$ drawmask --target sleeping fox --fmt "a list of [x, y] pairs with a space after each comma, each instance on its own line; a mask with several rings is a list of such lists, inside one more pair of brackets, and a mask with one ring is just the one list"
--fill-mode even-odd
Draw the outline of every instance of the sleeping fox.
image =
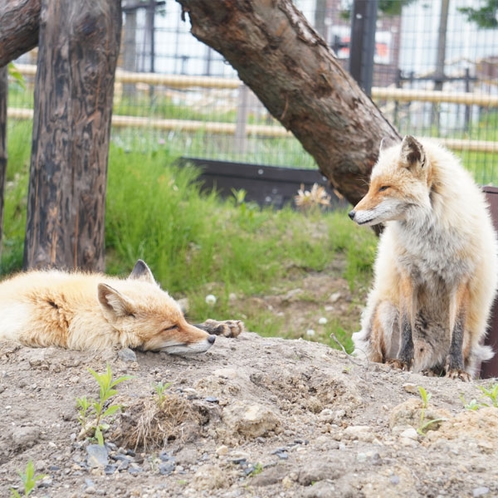
[[112, 346], [126, 347], [147, 351], [158, 351], [181, 355], [206, 352], [213, 344], [217, 334], [235, 338], [243, 329], [243, 323], [239, 321], [217, 322], [211, 319], [199, 326], [190, 325], [186, 320], [178, 303], [166, 292], [161, 290], [145, 262], [139, 259], [128, 278], [122, 279], [97, 273], [67, 272], [52, 270], [21, 273], [0, 283], [0, 340], [11, 340], [33, 347], [46, 347], [53, 346], [78, 350], [97, 350]]

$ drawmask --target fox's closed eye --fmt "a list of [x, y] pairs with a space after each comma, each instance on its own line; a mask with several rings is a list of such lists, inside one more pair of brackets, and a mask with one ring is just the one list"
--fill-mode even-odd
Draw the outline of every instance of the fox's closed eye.
[[178, 329], [178, 325], [172, 325], [172, 326], [165, 328], [164, 331], [170, 331]]
[[381, 186], [378, 191], [381, 192], [386, 190], [390, 188], [390, 186], [389, 186], [383, 185], [385, 186]]

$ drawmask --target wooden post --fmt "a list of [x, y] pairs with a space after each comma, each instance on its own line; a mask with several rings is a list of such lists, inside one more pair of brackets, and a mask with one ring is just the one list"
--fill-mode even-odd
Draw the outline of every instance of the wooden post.
[[35, 106], [24, 259], [24, 268], [56, 267], [104, 270], [104, 221], [108, 152], [115, 70], [118, 56], [121, 28], [121, 0], [96, 0], [84, 3], [85, 8], [73, 0], [42, 0], [38, 65], [35, 86]]

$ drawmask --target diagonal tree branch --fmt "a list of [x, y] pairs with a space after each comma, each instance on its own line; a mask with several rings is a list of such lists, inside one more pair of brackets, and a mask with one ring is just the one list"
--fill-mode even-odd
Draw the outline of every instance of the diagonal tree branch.
[[41, 0], [2, 0], [0, 3], [0, 68], [38, 45], [39, 26], [40, 22]]
[[315, 159], [322, 173], [330, 180], [331, 184], [354, 205], [366, 192], [370, 171], [376, 160], [381, 138], [400, 140], [398, 133], [340, 64], [333, 52], [289, 0], [177, 0], [182, 6], [184, 19], [188, 14], [191, 24], [191, 32], [198, 39], [219, 52], [237, 71], [241, 80], [252, 89], [271, 114], [290, 130]]

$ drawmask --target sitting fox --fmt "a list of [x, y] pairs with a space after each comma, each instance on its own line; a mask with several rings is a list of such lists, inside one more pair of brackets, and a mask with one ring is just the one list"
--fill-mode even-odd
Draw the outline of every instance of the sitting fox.
[[33, 347], [43, 347], [54, 346], [78, 350], [101, 349], [111, 346], [127, 347], [147, 351], [158, 351], [181, 355], [206, 352], [215, 342], [215, 334], [236, 337], [243, 329], [243, 323], [239, 321], [217, 322], [211, 319], [198, 327], [188, 324], [178, 303], [159, 287], [147, 265], [139, 259], [127, 280], [96, 273], [67, 272], [52, 270], [21, 273], [0, 283], [0, 340], [11, 340]]
[[494, 357], [491, 348], [482, 344], [486, 334], [487, 324], [497, 285], [497, 245], [495, 233], [484, 194], [454, 155], [430, 139], [417, 139], [407, 135], [401, 143], [389, 148], [382, 147], [377, 164], [373, 168], [368, 193], [348, 215], [360, 225], [386, 224], [379, 243], [375, 269], [375, 280], [362, 319], [362, 330], [353, 335], [356, 353], [376, 362], [390, 362], [401, 368], [445, 374], [450, 377], [468, 380], [476, 374], [479, 363]]

